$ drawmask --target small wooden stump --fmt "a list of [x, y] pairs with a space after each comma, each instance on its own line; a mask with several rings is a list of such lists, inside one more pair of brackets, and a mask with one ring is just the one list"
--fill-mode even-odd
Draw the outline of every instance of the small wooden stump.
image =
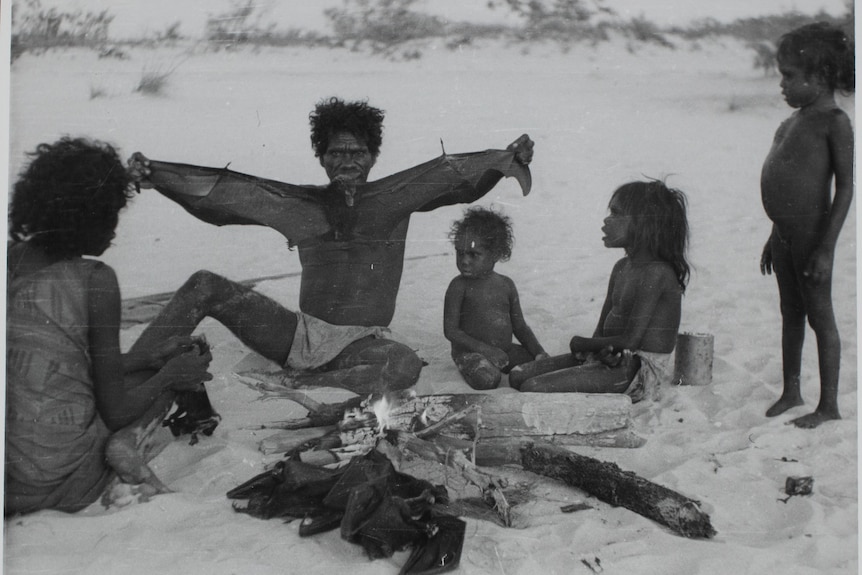
[[674, 382], [678, 385], [692, 385], [696, 386], [709, 385], [712, 381], [712, 377], [714, 346], [714, 336], [709, 334], [682, 333], [678, 335], [675, 351], [675, 369]]

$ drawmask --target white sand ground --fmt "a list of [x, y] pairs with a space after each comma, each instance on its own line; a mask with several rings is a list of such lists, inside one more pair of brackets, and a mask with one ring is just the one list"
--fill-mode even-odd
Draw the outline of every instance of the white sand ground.
[[[761, 277], [757, 262], [770, 228], [759, 202], [759, 170], [778, 124], [791, 112], [781, 100], [777, 80], [751, 68], [751, 54], [732, 42], [704, 43], [690, 51], [637, 46], [632, 54], [623, 40], [597, 48], [462, 46], [454, 51], [432, 45], [418, 61], [389, 62], [345, 51], [267, 50], [186, 55], [179, 49], [130, 51], [128, 60], [99, 60], [93, 53], [73, 51], [20, 58], [12, 68], [11, 174], [22, 166], [24, 151], [65, 134], [84, 134], [114, 142], [127, 154], [139, 149], [154, 158], [214, 165], [298, 183], [321, 183], [324, 174], [310, 153], [306, 114], [321, 97], [366, 98], [387, 111], [384, 147], [373, 175], [381, 177], [439, 154], [441, 138], [450, 153], [502, 147], [525, 131], [536, 141], [533, 194], [523, 199], [513, 182], [503, 182], [480, 203], [503, 207], [515, 220], [516, 245], [512, 260], [497, 267], [517, 283], [528, 321], [549, 352], [562, 353], [571, 334], [592, 332], [612, 264], [622, 253], [602, 248], [600, 227], [612, 189], [633, 178], [663, 177], [689, 194], [694, 273], [684, 304], [683, 330], [715, 334], [714, 380], [711, 386], [668, 388], [659, 408], [640, 414], [634, 424], [647, 443], [638, 450], [579, 448], [701, 501], [719, 534], [712, 541], [689, 541], [630, 511], [610, 507], [578, 491], [525, 473], [516, 477], [531, 484], [531, 500], [517, 509], [520, 528], [508, 529], [469, 519], [461, 572], [467, 574], [589, 573], [652, 574], [844, 574], [857, 572], [857, 434], [856, 227], [855, 204], [841, 237], [835, 261], [834, 297], [843, 346], [840, 403], [844, 419], [807, 432], [784, 424], [814, 407], [820, 394], [812, 334], [804, 355], [803, 390], [808, 405], [771, 420], [762, 415], [780, 391], [779, 310], [774, 279]], [[229, 370], [247, 352], [224, 328], [210, 321], [200, 327], [214, 346], [212, 400], [224, 418], [214, 436], [194, 446], [175, 442], [157, 460], [157, 470], [176, 492], [142, 505], [104, 511], [97, 505], [75, 516], [46, 511], [5, 522], [5, 572], [19, 574], [102, 573], [155, 574], [396, 573], [407, 553], [372, 562], [335, 532], [300, 541], [295, 523], [265, 522], [233, 512], [223, 493], [261, 470], [266, 459], [256, 449], [265, 433], [242, 428], [300, 413], [290, 401], [258, 402], [256, 393], [236, 383]], [[297, 257], [273, 231], [249, 228], [215, 228], [200, 223], [154, 192], [144, 193], [122, 215], [115, 245], [103, 258], [116, 268], [126, 297], [174, 289], [193, 271], [205, 267], [237, 280], [299, 270]], [[442, 332], [443, 292], [456, 270], [446, 233], [460, 206], [413, 217], [397, 312], [392, 325], [428, 362], [417, 388], [421, 392], [468, 392], [451, 362]], [[131, 93], [144, 70], [175, 69], [161, 98]], [[299, 283], [296, 277], [261, 283], [260, 290], [295, 308]], [[813, 475], [814, 494], [781, 501], [786, 476]], [[562, 515], [560, 504], [585, 501], [594, 509]], [[123, 332], [128, 344], [141, 330]], [[842, 101], [851, 116], [854, 102]]]

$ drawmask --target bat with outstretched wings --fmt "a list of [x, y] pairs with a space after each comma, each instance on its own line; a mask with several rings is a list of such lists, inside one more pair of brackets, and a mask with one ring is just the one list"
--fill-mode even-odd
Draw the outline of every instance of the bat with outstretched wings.
[[200, 220], [217, 225], [244, 224], [269, 226], [284, 235], [292, 246], [308, 238], [324, 238], [348, 240], [354, 237], [386, 239], [404, 218], [417, 211], [428, 211], [439, 206], [471, 202], [481, 197], [502, 177], [514, 177], [526, 196], [531, 189], [531, 175], [528, 167], [516, 160], [514, 150], [488, 150], [483, 152], [459, 154], [444, 154], [430, 161], [373, 182], [359, 184], [336, 178], [328, 186], [296, 185], [256, 177], [228, 170], [157, 161], [150, 161], [150, 180], [158, 191], [179, 204]]

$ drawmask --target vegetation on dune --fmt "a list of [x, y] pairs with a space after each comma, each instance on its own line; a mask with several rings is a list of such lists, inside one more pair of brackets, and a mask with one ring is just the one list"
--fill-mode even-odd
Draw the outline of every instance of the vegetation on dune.
[[25, 0], [13, 3], [11, 11], [13, 30], [11, 38], [11, 48], [13, 60], [22, 53], [28, 51], [37, 51], [54, 47], [83, 46], [93, 48], [101, 47], [107, 42], [109, 27], [114, 17], [106, 10], [97, 13], [78, 10], [73, 12], [61, 11], [54, 8], [45, 10], [42, 6], [40, 0]]
[[442, 40], [444, 45], [452, 49], [483, 39], [501, 39], [509, 43], [527, 45], [538, 42], [556, 44], [566, 51], [578, 43], [597, 44], [621, 37], [625, 38], [629, 50], [635, 52], [647, 43], [671, 49], [686, 42], [694, 42], [707, 38], [732, 37], [746, 42], [753, 52], [753, 65], [769, 74], [773, 69], [775, 42], [785, 31], [813, 21], [826, 21], [842, 27], [853, 37], [854, 0], [845, 0], [845, 14], [836, 17], [822, 12], [812, 17], [793, 12], [721, 23], [713, 19], [700, 20], [684, 27], [662, 28], [642, 16], [626, 19], [607, 6], [604, 0], [488, 0], [489, 8], [516, 15], [518, 23], [511, 25], [487, 25], [450, 21], [418, 11], [417, 0], [342, 0], [342, 6], [323, 11], [332, 28], [332, 35], [327, 35], [294, 28], [280, 30], [265, 8], [251, 0], [232, 0], [227, 10], [208, 17], [202, 39], [188, 39], [179, 34], [179, 21], [147, 38], [115, 40], [109, 38], [109, 29], [114, 17], [109, 11], [91, 12], [45, 9], [38, 0], [18, 0], [12, 7], [12, 60], [26, 52], [40, 52], [50, 48], [78, 46], [99, 50], [101, 57], [125, 57], [120, 45], [141, 45], [156, 46], [187, 41], [197, 48], [217, 50], [267, 46], [290, 46], [344, 48], [402, 60], [420, 58], [429, 40]]
[[213, 15], [208, 18], [205, 26], [204, 41], [214, 49], [233, 49], [244, 46], [310, 46], [329, 45], [329, 40], [321, 35], [294, 28], [279, 30], [274, 22], [266, 23], [268, 9], [259, 6], [254, 0], [232, 0], [228, 9], [224, 12]]
[[135, 87], [134, 92], [149, 96], [162, 96], [167, 85], [170, 77], [177, 67], [175, 66], [168, 69], [156, 68], [147, 68], [143, 70], [137, 86]]

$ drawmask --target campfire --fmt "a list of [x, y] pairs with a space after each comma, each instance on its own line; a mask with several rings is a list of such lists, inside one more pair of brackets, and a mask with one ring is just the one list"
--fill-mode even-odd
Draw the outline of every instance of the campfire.
[[309, 410], [307, 416], [263, 426], [285, 430], [261, 442], [261, 450], [284, 453], [286, 459], [326, 468], [340, 468], [360, 457], [381, 453], [397, 468], [406, 457], [442, 464], [463, 482], [478, 488], [502, 525], [512, 525], [512, 508], [504, 492], [508, 481], [492, 468], [513, 463], [528, 471], [562, 481], [612, 505], [625, 507], [657, 522], [686, 537], [709, 538], [715, 534], [708, 515], [701, 511], [699, 502], [604, 461], [577, 454], [564, 446], [638, 447], [645, 442], [631, 430], [631, 400], [623, 394], [537, 393], [448, 394], [422, 396], [401, 392], [375, 398], [355, 398], [339, 404], [323, 404], [312, 399], [304, 392], [283, 386], [280, 374], [239, 373], [242, 381], [262, 393], [266, 399], [278, 397], [293, 400]]

